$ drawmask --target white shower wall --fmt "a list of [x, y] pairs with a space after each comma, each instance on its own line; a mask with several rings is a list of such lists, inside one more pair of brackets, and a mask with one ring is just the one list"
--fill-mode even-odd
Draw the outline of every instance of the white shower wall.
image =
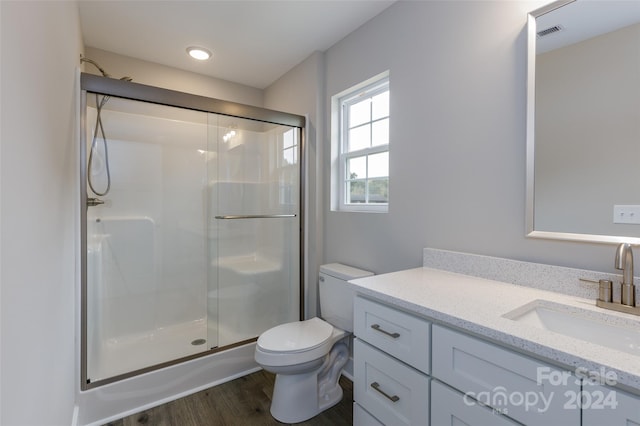
[[[87, 216], [89, 271], [96, 270], [88, 278], [89, 321], [88, 325], [89, 377], [92, 381], [109, 377], [195, 353], [216, 345], [216, 341], [194, 347], [190, 341], [206, 338], [206, 295], [207, 283], [206, 238], [207, 211], [202, 189], [206, 181], [205, 155], [207, 142], [206, 113], [192, 113], [186, 116], [184, 111], [169, 107], [151, 106], [154, 117], [141, 114], [121, 100], [111, 99], [101, 114], [107, 137], [111, 184], [111, 192], [99, 198], [105, 201], [104, 205], [89, 208]], [[92, 171], [94, 186], [100, 192], [106, 185], [105, 153], [98, 148]], [[106, 109], [112, 105], [131, 112], [118, 112]], [[176, 116], [180, 120], [157, 117]]]

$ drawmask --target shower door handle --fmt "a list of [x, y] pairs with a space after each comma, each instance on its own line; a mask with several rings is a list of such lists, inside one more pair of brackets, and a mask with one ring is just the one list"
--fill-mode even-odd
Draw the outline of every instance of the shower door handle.
[[232, 220], [239, 219], [243, 219], [272, 218], [287, 218], [296, 217], [296, 214], [275, 214], [273, 215], [221, 215], [215, 216], [215, 219]]

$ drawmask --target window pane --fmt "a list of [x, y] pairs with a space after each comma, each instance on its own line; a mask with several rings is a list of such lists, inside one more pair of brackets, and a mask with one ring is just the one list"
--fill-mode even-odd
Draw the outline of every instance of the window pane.
[[387, 91], [373, 97], [372, 100], [372, 119], [374, 120], [385, 117], [389, 116], [389, 91]]
[[349, 122], [348, 127], [351, 128], [367, 122], [371, 121], [371, 100], [372, 99], [368, 98], [355, 104], [350, 105], [349, 110]]
[[388, 203], [388, 178], [384, 179], [373, 179], [369, 180], [369, 203]]
[[359, 157], [348, 159], [347, 164], [347, 172], [346, 179], [350, 179], [365, 178], [367, 177], [366, 160], [366, 156], [361, 156], [363, 157]]
[[294, 146], [293, 148], [289, 148], [284, 150], [283, 152], [284, 162], [285, 165], [291, 165], [296, 163], [296, 150]]
[[294, 133], [293, 129], [288, 131], [283, 134], [283, 148], [285, 149], [291, 147], [295, 144]]
[[383, 152], [368, 156], [368, 178], [379, 177], [389, 177], [388, 156], [388, 152]]
[[372, 146], [384, 145], [389, 143], [389, 119], [385, 119], [373, 123], [372, 132]]
[[346, 203], [366, 203], [365, 192], [365, 180], [358, 180], [356, 181], [351, 181], [347, 182], [347, 198]]
[[368, 124], [355, 128], [349, 130], [349, 141], [348, 152], [354, 151], [370, 147], [371, 130], [371, 126], [372, 125]]

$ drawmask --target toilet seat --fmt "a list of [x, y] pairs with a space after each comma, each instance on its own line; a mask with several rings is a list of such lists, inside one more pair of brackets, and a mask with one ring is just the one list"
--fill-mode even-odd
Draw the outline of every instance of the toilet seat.
[[317, 361], [321, 361], [323, 357], [329, 353], [334, 343], [348, 334], [317, 317], [308, 320], [283, 324], [275, 327], [260, 335], [257, 342], [255, 352], [255, 360], [264, 367], [283, 367], [300, 365]]
[[283, 324], [270, 329], [258, 337], [257, 344], [262, 351], [274, 353], [298, 353], [308, 351], [316, 348], [322, 345], [330, 339], [333, 331], [333, 326], [319, 318], [313, 318], [308, 320]]

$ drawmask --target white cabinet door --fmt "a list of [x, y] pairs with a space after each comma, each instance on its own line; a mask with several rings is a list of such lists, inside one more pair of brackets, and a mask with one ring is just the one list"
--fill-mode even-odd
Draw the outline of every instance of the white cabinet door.
[[[479, 405], [469, 398], [465, 399], [464, 395], [433, 379], [431, 385], [431, 425], [436, 426], [458, 426], [462, 425], [473, 426], [515, 426], [517, 423], [486, 407]], [[549, 421], [549, 425], [554, 424]]]
[[[589, 385], [585, 384], [583, 387], [581, 401], [578, 402], [582, 407], [583, 426], [640, 426], [640, 397], [622, 392], [616, 389], [598, 385]], [[577, 401], [570, 401], [571, 404]]]
[[580, 381], [568, 372], [546, 365], [541, 362], [479, 339], [434, 324], [432, 328], [432, 376], [468, 395], [498, 410], [507, 411], [510, 417], [529, 426], [556, 424], [566, 426], [580, 426], [580, 409], [566, 409], [565, 403], [571, 395], [580, 393]]
[[429, 425], [429, 377], [356, 338], [354, 342], [354, 397], [355, 401], [382, 423], [389, 426]]

